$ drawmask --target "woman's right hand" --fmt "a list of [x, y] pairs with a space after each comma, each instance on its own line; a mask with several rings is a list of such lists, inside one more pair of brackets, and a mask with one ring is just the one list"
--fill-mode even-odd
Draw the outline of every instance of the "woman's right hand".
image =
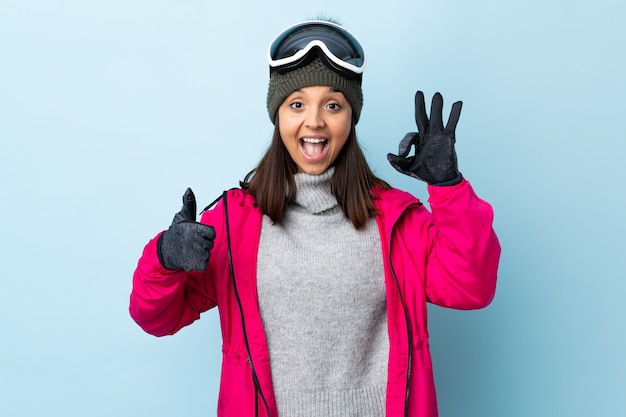
[[188, 272], [195, 270], [202, 272], [206, 270], [214, 240], [216, 235], [214, 228], [196, 221], [196, 204], [195, 195], [189, 187], [183, 197], [183, 208], [175, 215], [171, 226], [159, 238], [157, 245], [157, 252], [160, 263], [165, 269], [176, 270], [182, 269]]

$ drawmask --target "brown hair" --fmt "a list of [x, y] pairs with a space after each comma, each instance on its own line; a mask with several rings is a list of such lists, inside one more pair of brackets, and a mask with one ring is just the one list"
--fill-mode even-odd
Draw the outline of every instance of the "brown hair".
[[[374, 198], [371, 192], [372, 187], [376, 186], [386, 189], [391, 188], [386, 182], [374, 175], [367, 162], [357, 141], [354, 120], [348, 138], [341, 151], [334, 163], [335, 171], [331, 180], [331, 190], [343, 212], [357, 230], [362, 228], [370, 218], [374, 217], [378, 212], [373, 202]], [[260, 208], [262, 213], [270, 217], [274, 224], [280, 224], [288, 206], [296, 201], [296, 189], [294, 176], [298, 171], [297, 165], [290, 156], [282, 141], [278, 127], [278, 117], [276, 117], [274, 134], [269, 148], [255, 169], [248, 173], [240, 185], [255, 197], [256, 205]]]

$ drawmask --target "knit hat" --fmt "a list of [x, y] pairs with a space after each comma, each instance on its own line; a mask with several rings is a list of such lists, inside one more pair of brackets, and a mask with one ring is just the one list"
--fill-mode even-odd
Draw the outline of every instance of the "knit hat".
[[312, 86], [329, 86], [334, 88], [345, 96], [352, 108], [352, 112], [355, 123], [359, 120], [361, 110], [363, 103], [363, 97], [361, 87], [361, 79], [349, 79], [328, 68], [318, 57], [309, 64], [284, 74], [281, 74], [275, 71], [271, 71], [267, 99], [267, 107], [271, 121], [275, 122], [278, 109], [283, 102], [291, 93], [302, 88]]

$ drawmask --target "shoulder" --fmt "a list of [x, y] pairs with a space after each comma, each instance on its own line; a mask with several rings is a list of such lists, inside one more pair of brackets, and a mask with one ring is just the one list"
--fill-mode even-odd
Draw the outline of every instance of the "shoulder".
[[407, 213], [414, 213], [410, 216], [414, 218], [417, 213], [417, 217], [426, 219], [429, 214], [418, 198], [407, 192], [393, 187], [388, 189], [379, 187], [372, 188], [373, 201], [379, 213], [379, 217], [384, 223], [393, 225], [402, 217], [406, 218]]
[[392, 187], [387, 189], [380, 187], [373, 187], [371, 191], [374, 198], [374, 202], [378, 209], [381, 210], [394, 208], [399, 208], [403, 209], [413, 204], [422, 205], [419, 199], [413, 195], [405, 191]]
[[243, 189], [237, 188], [226, 191], [202, 211], [202, 222], [207, 223], [210, 221], [221, 220], [227, 211], [229, 217], [236, 217], [234, 218], [246, 217], [250, 215], [260, 215], [260, 211], [256, 205], [254, 197]]

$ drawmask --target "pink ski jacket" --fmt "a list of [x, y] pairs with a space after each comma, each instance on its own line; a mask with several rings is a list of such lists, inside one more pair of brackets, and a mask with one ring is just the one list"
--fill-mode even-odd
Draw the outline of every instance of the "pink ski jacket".
[[[469, 183], [464, 180], [459, 185], [447, 187], [429, 186], [431, 213], [413, 196], [397, 189], [373, 191], [380, 214], [376, 216], [381, 238], [385, 275], [390, 345], [388, 365], [386, 417], [437, 417], [437, 405], [428, 339], [426, 302], [457, 309], [477, 309], [487, 306], [494, 297], [500, 252], [500, 245], [492, 228], [493, 212], [490, 205], [477, 197]], [[199, 318], [201, 313], [217, 306], [219, 310], [223, 343], [222, 371], [217, 413], [218, 417], [278, 417], [272, 386], [268, 349], [258, 306], [256, 286], [256, 262], [261, 226], [262, 215], [249, 194], [238, 189], [228, 191], [214, 208], [203, 213], [201, 221], [214, 227], [217, 235], [206, 272], [167, 271], [159, 263], [156, 248], [157, 236], [147, 244], [135, 272], [130, 300], [130, 315], [145, 331], [156, 336], [170, 335]]]

